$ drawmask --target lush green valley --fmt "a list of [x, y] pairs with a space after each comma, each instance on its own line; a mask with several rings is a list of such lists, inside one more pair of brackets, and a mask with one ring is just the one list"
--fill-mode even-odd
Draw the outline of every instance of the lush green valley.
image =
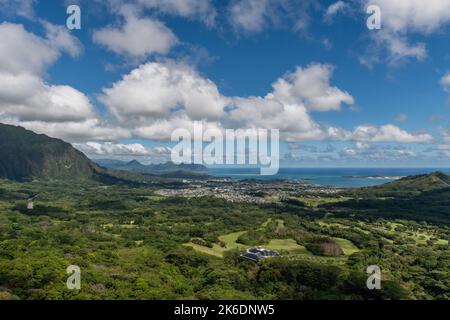
[[[395, 216], [400, 200], [381, 200], [380, 196], [363, 199], [363, 195], [348, 194], [334, 200], [311, 195], [292, 201], [275, 201], [263, 204], [235, 203], [209, 197], [190, 199], [158, 196], [154, 194], [159, 185], [107, 184], [92, 180], [85, 181], [37, 180], [22, 183], [0, 180], [0, 299], [450, 299], [450, 231], [448, 222], [433, 223], [436, 208], [428, 207], [427, 202], [416, 202], [414, 209], [423, 219], [403, 218]], [[240, 258], [243, 249], [254, 246], [263, 246], [278, 251], [282, 256], [265, 259], [257, 263]], [[366, 267], [377, 264], [382, 269], [382, 290], [368, 290]], [[66, 269], [70, 264], [81, 267], [82, 290], [68, 290]], [[33, 209], [27, 209], [27, 199], [35, 195]], [[385, 201], [383, 207], [372, 208], [378, 201]], [[421, 197], [439, 197], [426, 191]], [[360, 201], [370, 201], [362, 206]]]
[[[450, 177], [440, 173], [405, 178], [379, 187], [343, 190], [310, 186], [288, 181], [258, 182], [214, 179], [204, 175], [204, 167], [172, 164], [145, 166], [137, 162], [104, 162], [105, 168], [94, 163], [67, 143], [14, 126], [0, 125], [0, 148], [5, 151], [0, 162], [0, 176], [10, 180], [0, 180], [0, 299], [376, 299], [450, 299]], [[373, 265], [381, 267], [381, 290], [368, 290], [366, 268]], [[81, 290], [70, 290], [67, 285], [68, 266], [78, 266], [81, 272]], [[262, 248], [271, 254], [270, 258], [247, 259], [248, 250]]]

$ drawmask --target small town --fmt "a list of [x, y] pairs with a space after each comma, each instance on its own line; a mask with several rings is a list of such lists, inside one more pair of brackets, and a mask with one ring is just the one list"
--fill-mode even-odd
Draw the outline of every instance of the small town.
[[275, 199], [286, 198], [300, 194], [319, 195], [317, 196], [332, 195], [340, 192], [344, 189], [330, 186], [320, 186], [306, 183], [302, 181], [280, 180], [265, 181], [263, 180], [236, 180], [225, 178], [216, 178], [205, 180], [184, 180], [182, 186], [178, 188], [162, 189], [156, 191], [157, 195], [168, 197], [174, 197], [174, 196], [191, 198], [208, 197], [215, 197], [224, 199], [231, 202], [255, 203], [259, 204], [271, 202]]

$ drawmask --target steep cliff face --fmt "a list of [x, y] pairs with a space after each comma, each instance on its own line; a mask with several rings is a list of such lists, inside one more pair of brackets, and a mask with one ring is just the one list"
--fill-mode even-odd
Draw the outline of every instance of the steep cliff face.
[[52, 138], [45, 135], [38, 134], [20, 127], [8, 125], [0, 124], [0, 177], [15, 180], [22, 180], [37, 177], [75, 179], [92, 178], [97, 166], [89, 160], [84, 154], [72, 147], [72, 145], [61, 140]]

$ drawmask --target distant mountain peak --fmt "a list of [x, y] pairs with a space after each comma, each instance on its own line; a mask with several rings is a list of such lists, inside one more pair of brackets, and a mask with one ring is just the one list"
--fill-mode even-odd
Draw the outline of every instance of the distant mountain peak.
[[204, 174], [207, 172], [207, 168], [202, 165], [194, 164], [185, 164], [183, 163], [178, 165], [170, 161], [165, 162], [165, 163], [145, 165], [136, 160], [129, 161], [129, 162], [115, 160], [103, 159], [95, 160], [97, 164], [106, 168], [124, 170], [139, 173], [161, 175], [179, 173], [185, 173]]
[[128, 165], [144, 165], [142, 164], [138, 161], [134, 159], [134, 160], [129, 161], [127, 164]]
[[446, 188], [450, 187], [450, 176], [442, 172], [438, 171], [433, 173], [410, 176], [376, 187], [372, 187], [373, 190], [377, 190], [385, 192], [391, 192], [400, 193], [404, 192], [417, 193]]

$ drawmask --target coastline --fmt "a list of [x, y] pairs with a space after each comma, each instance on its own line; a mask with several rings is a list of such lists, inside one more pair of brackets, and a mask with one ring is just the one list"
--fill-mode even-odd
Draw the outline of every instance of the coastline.
[[342, 188], [352, 188], [367, 187], [385, 184], [405, 177], [429, 173], [439, 171], [450, 173], [450, 168], [280, 168], [278, 175], [268, 176], [259, 176], [257, 168], [213, 168], [209, 167], [207, 172], [210, 176], [218, 178], [227, 178], [237, 180], [255, 180], [264, 181], [287, 180], [320, 186], [332, 186]]

